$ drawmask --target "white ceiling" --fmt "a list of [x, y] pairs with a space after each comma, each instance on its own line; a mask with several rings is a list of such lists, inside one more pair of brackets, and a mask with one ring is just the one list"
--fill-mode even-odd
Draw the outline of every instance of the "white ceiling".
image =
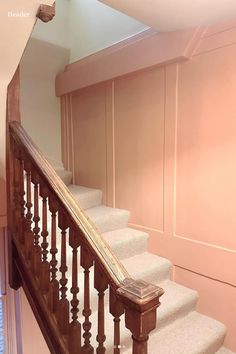
[[236, 0], [99, 0], [102, 2], [132, 17], [160, 31], [169, 31], [202, 25], [208, 25], [220, 22], [224, 22], [236, 18]]

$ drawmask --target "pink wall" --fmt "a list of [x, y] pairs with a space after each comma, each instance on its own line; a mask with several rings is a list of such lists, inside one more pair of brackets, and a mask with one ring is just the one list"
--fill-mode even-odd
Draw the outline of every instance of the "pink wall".
[[104, 191], [104, 201], [109, 205], [129, 209], [131, 213], [130, 225], [147, 231], [150, 235], [149, 249], [173, 261], [175, 280], [187, 286], [197, 289], [200, 293], [199, 310], [225, 323], [229, 329], [225, 345], [235, 351], [236, 347], [235, 293], [236, 280], [235, 266], [236, 262], [236, 219], [235, 215], [236, 179], [236, 104], [236, 24], [224, 25], [205, 30], [190, 60], [154, 67], [73, 92], [63, 97], [63, 102], [70, 102], [69, 115], [63, 114], [64, 121], [68, 120], [73, 137], [63, 145], [67, 152], [73, 150], [75, 155], [70, 158], [70, 166], [74, 171], [75, 183], [100, 188]]

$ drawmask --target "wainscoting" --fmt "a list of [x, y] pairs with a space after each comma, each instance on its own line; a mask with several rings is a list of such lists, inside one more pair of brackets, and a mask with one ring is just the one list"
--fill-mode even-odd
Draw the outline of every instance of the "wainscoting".
[[[72, 92], [68, 92], [62, 96], [63, 152], [65, 165], [72, 170], [76, 184], [103, 189], [104, 204], [131, 210], [130, 226], [147, 231], [150, 235], [149, 250], [170, 259], [174, 265], [173, 277], [176, 281], [199, 291], [200, 299], [198, 307], [200, 311], [221, 321], [228, 327], [226, 346], [236, 351], [236, 301], [236, 210], [235, 206], [236, 194], [236, 32], [236, 23], [205, 29], [189, 60], [177, 60], [173, 63], [160, 65], [107, 81]], [[87, 63], [83, 63], [83, 78]]]

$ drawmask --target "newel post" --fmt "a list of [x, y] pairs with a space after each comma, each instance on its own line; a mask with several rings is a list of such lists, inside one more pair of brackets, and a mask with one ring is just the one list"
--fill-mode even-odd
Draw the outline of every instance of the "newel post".
[[156, 311], [160, 304], [159, 298], [163, 295], [164, 291], [160, 288], [154, 285], [148, 283], [142, 280], [125, 279], [122, 285], [117, 291], [118, 295], [123, 303], [125, 310], [125, 323], [127, 328], [131, 331], [132, 335], [133, 343], [133, 347], [132, 354], [148, 354], [148, 345], [149, 333], [156, 328], [157, 316]]

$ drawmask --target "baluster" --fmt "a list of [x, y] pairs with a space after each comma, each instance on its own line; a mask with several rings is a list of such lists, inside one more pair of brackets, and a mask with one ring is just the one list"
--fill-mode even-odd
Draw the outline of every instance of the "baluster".
[[96, 339], [98, 343], [98, 348], [97, 346], [96, 353], [99, 354], [104, 354], [106, 350], [104, 343], [106, 339], [105, 332], [105, 317], [104, 304], [104, 300], [105, 292], [108, 287], [108, 283], [107, 280], [100, 269], [97, 263], [95, 263], [94, 272], [94, 286], [95, 288], [98, 292], [98, 333]]
[[72, 285], [71, 290], [72, 296], [71, 305], [72, 321], [70, 324], [70, 341], [69, 346], [70, 354], [76, 354], [81, 352], [81, 325], [78, 320], [79, 304], [78, 295], [79, 291], [78, 282], [78, 247], [80, 246], [80, 242], [79, 235], [76, 230], [70, 227], [69, 243], [72, 248]]
[[90, 269], [93, 265], [93, 259], [90, 252], [83, 246], [81, 246], [81, 265], [84, 269], [84, 304], [83, 315], [85, 319], [83, 325], [84, 332], [83, 336], [84, 340], [84, 344], [82, 348], [82, 353], [84, 354], [89, 353], [93, 353], [94, 349], [90, 343], [91, 333], [91, 327], [92, 325], [90, 321], [91, 312], [90, 303]]
[[34, 185], [34, 214], [33, 218], [34, 226], [33, 230], [34, 234], [34, 244], [35, 246], [39, 246], [40, 232], [39, 223], [40, 219], [39, 214], [39, 178], [36, 174], [32, 173], [32, 182]]
[[20, 189], [20, 163], [17, 157], [17, 148], [14, 142], [13, 144], [13, 157], [14, 155], [13, 164], [13, 177], [14, 179], [13, 183], [14, 193], [13, 198], [14, 204], [13, 202], [14, 207], [13, 216], [13, 228], [14, 232], [19, 239], [22, 244], [24, 241], [24, 239], [21, 224], [21, 210]]
[[41, 234], [43, 241], [42, 239], [41, 250], [42, 255], [41, 272], [41, 285], [43, 294], [47, 294], [49, 290], [50, 276], [50, 265], [48, 261], [48, 240], [47, 242], [48, 234], [48, 230], [47, 209], [47, 200], [48, 192], [47, 188], [42, 185], [40, 185], [40, 195], [42, 198], [42, 230]]
[[32, 169], [31, 174], [31, 180], [34, 186], [34, 213], [33, 218], [34, 226], [33, 230], [34, 236], [34, 250], [33, 267], [34, 273], [38, 276], [40, 275], [41, 253], [41, 248], [39, 243], [40, 237], [40, 232], [39, 223], [40, 219], [39, 214], [39, 177], [34, 169]]
[[26, 255], [29, 260], [33, 260], [33, 256], [34, 236], [31, 228], [32, 222], [32, 215], [33, 217], [31, 210], [32, 206], [33, 206], [31, 198], [31, 163], [28, 161], [25, 162], [26, 180], [26, 205], [25, 203], [26, 209], [26, 223], [25, 221], [26, 228], [25, 232], [26, 236], [25, 237], [26, 251]]
[[57, 217], [58, 205], [52, 195], [50, 195], [49, 200], [49, 209], [51, 213], [51, 247], [50, 252], [52, 256], [50, 262], [51, 280], [52, 302], [52, 308], [54, 312], [56, 312], [58, 308], [59, 296], [59, 283], [57, 279], [57, 270], [58, 272], [57, 263], [58, 265], [57, 256], [58, 251], [57, 246], [57, 236], [56, 232], [57, 224]]
[[61, 278], [59, 282], [60, 284], [60, 295], [61, 297], [59, 301], [59, 306], [57, 314], [58, 314], [58, 320], [63, 334], [67, 334], [68, 333], [69, 325], [69, 302], [67, 298], [67, 290], [68, 290], [67, 286], [68, 280], [66, 276], [66, 274], [68, 269], [67, 264], [67, 255], [66, 238], [67, 234], [66, 229], [68, 228], [68, 224], [66, 220], [66, 218], [64, 214], [60, 209], [59, 211], [58, 218], [59, 224], [58, 222], [59, 227], [61, 230], [61, 264], [59, 269], [61, 273]]
[[21, 213], [20, 222], [20, 227], [19, 225], [20, 231], [22, 244], [24, 245], [25, 243], [25, 204], [24, 197], [25, 193], [24, 188], [24, 161], [23, 161], [21, 152], [18, 149], [17, 151], [17, 158], [19, 162], [19, 201]]
[[122, 303], [120, 302], [118, 298], [115, 294], [111, 287], [110, 288], [110, 298], [109, 305], [110, 313], [113, 315], [114, 319], [114, 354], [120, 354], [120, 318], [124, 313], [124, 307]]

